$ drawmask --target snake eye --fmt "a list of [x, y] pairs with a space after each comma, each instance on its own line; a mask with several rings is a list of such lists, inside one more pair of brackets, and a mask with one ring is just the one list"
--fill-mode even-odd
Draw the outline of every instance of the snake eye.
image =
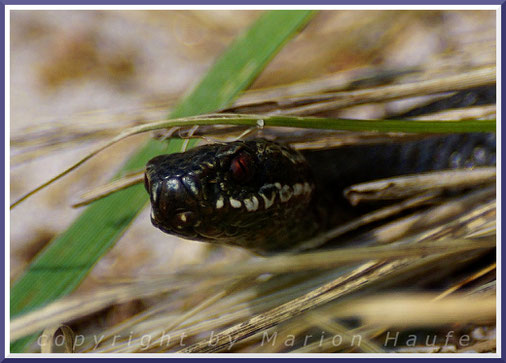
[[253, 177], [254, 173], [254, 165], [252, 157], [246, 153], [241, 153], [233, 159], [230, 165], [230, 170], [235, 181], [243, 183], [248, 182]]

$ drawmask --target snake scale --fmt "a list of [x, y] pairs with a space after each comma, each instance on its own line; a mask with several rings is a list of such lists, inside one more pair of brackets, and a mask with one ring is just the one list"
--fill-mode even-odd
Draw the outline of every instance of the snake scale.
[[243, 247], [263, 255], [273, 254], [292, 249], [299, 243], [321, 232], [355, 217], [356, 211], [343, 196], [343, 190], [353, 184], [393, 176], [427, 171], [490, 165], [495, 165], [496, 140], [495, 134], [474, 133], [429, 136], [420, 140], [398, 143], [341, 147], [334, 150], [307, 151], [302, 153], [280, 144], [262, 139], [205, 145], [180, 153], [157, 156], [147, 163], [145, 175], [145, 186], [150, 196], [151, 206], [151, 220], [154, 226], [165, 232], [188, 239]]

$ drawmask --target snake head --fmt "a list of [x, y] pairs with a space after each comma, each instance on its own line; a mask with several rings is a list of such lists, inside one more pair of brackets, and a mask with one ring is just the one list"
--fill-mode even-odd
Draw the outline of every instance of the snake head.
[[147, 162], [145, 176], [145, 186], [150, 198], [152, 208], [151, 219], [154, 226], [167, 233], [190, 239], [217, 243], [237, 245], [260, 251], [268, 248], [266, 244], [277, 238], [286, 239], [290, 233], [280, 229], [280, 225], [289, 225], [290, 220], [300, 219], [298, 214], [307, 213], [314, 187], [309, 167], [301, 154], [287, 147], [265, 140], [254, 140], [201, 146], [185, 152], [158, 156]]

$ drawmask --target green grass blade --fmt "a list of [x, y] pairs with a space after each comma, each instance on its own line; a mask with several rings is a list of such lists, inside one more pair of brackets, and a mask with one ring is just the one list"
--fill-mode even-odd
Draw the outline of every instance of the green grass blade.
[[396, 119], [392, 120], [372, 119], [356, 119], [308, 117], [299, 117], [286, 115], [276, 116], [245, 114], [215, 114], [196, 117], [182, 118], [159, 121], [129, 128], [115, 138], [110, 140], [109, 146], [120, 140], [133, 135], [145, 132], [176, 127], [184, 127], [210, 125], [239, 125], [257, 127], [260, 123], [262, 126], [302, 128], [347, 131], [403, 132], [408, 133], [459, 133], [482, 132], [496, 132], [496, 119], [482, 120], [453, 120], [435, 121], [407, 120]]
[[272, 11], [267, 13], [262, 17], [241, 37], [237, 40], [217, 62], [211, 71], [203, 79], [197, 88], [187, 97], [183, 101], [171, 115], [171, 118], [183, 117], [211, 112], [224, 107], [251, 83], [268, 62], [299, 28], [308, 21], [315, 12], [309, 11]]
[[[112, 247], [138, 213], [147, 203], [147, 195], [142, 186], [138, 185], [113, 194], [95, 203], [85, 210], [67, 230], [49, 244], [33, 261], [25, 272], [14, 284], [11, 289], [10, 310], [13, 317], [41, 306], [73, 291], [103, 254]], [[183, 100], [169, 117], [182, 117], [210, 112], [228, 106], [238, 94], [250, 84], [275, 54], [295, 32], [309, 20], [313, 11], [271, 11], [262, 15], [245, 34], [234, 42], [210, 70], [196, 89]], [[148, 142], [145, 146], [126, 162], [119, 174], [142, 168], [149, 159], [158, 154], [179, 151], [182, 145], [181, 141], [173, 141], [168, 145], [154, 140]], [[33, 337], [26, 337], [11, 344], [11, 352], [22, 352], [29, 343], [33, 341]]]

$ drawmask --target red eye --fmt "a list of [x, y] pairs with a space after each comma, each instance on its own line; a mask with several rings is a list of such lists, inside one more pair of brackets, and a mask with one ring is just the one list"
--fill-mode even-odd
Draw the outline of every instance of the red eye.
[[253, 176], [254, 172], [254, 168], [253, 161], [250, 155], [246, 153], [242, 153], [235, 157], [232, 161], [230, 167], [231, 172], [234, 179], [239, 182], [246, 182], [250, 180]]

